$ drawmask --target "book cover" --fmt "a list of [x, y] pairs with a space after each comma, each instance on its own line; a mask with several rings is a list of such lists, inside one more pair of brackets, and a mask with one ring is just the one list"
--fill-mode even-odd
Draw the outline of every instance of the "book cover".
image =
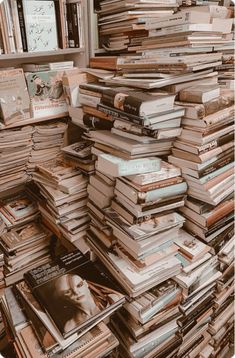
[[55, 6], [54, 1], [45, 1], [35, 0], [33, 1], [23, 0], [23, 8], [27, 41], [28, 47], [28, 52], [50, 51], [58, 49], [57, 32], [57, 26], [56, 19]]
[[65, 338], [88, 325], [119, 305], [124, 302], [124, 295], [118, 291], [117, 287], [111, 279], [93, 263], [87, 259], [79, 250], [63, 255], [57, 258], [52, 262], [32, 270], [25, 274], [25, 279], [35, 296], [46, 310], [61, 333]]
[[32, 109], [33, 115], [34, 118], [38, 118], [56, 115], [64, 114], [66, 115], [68, 111], [65, 96], [63, 89], [62, 79], [63, 71], [42, 71], [44, 72], [31, 73], [27, 73], [26, 77]]
[[7, 70], [0, 71], [0, 99], [1, 117], [6, 124], [14, 123], [15, 122], [30, 118], [30, 103], [29, 96], [25, 80], [24, 74], [22, 69], [13, 69]]

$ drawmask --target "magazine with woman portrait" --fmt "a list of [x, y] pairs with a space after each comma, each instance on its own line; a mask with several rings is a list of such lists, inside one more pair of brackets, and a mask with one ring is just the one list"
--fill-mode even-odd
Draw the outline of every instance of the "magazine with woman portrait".
[[35, 297], [45, 309], [62, 335], [66, 338], [75, 332], [79, 331], [95, 321], [100, 321], [103, 317], [119, 308], [125, 301], [125, 297], [121, 290], [111, 278], [94, 263], [90, 261], [78, 250], [72, 252], [57, 258], [52, 262], [41, 266], [32, 270], [25, 274], [25, 279]]

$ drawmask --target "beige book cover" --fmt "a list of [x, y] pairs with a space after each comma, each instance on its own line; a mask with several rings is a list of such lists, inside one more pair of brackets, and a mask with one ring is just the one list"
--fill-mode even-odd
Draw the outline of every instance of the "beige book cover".
[[24, 74], [22, 69], [12, 69], [10, 70], [6, 70], [0, 71], [0, 100], [1, 118], [5, 124], [9, 124], [26, 119], [30, 118], [30, 101], [25, 79]]

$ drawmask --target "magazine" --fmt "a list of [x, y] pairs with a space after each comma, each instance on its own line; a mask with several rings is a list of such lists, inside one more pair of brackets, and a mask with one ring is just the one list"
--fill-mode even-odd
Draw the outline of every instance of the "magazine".
[[61, 333], [65, 338], [87, 326], [108, 312], [116, 309], [125, 301], [125, 297], [119, 290], [116, 284], [92, 262], [87, 259], [79, 250], [70, 253], [57, 258], [49, 264], [44, 265], [32, 270], [25, 274], [25, 279], [35, 296], [48, 313]]

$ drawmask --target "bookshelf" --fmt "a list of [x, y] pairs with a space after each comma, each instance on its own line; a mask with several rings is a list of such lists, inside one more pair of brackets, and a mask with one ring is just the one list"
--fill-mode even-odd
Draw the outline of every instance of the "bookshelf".
[[17, 122], [13, 124], [7, 126], [0, 124], [0, 131], [2, 130], [11, 129], [24, 126], [29, 125], [47, 122], [52, 120], [61, 119], [65, 118], [69, 116], [69, 114], [66, 114], [62, 115], [57, 115], [39, 118], [32, 118], [22, 121]]
[[76, 54], [77, 55], [82, 54], [86, 51], [85, 50], [84, 48], [76, 48], [78, 49], [71, 48], [68, 48], [64, 49], [59, 49], [54, 51], [36, 52], [27, 52], [19, 53], [5, 54], [1, 54], [0, 57], [0, 63], [5, 60], [18, 60], [22, 61], [22, 59], [40, 58], [42, 57], [44, 58], [52, 56], [59, 56], [72, 55]]

